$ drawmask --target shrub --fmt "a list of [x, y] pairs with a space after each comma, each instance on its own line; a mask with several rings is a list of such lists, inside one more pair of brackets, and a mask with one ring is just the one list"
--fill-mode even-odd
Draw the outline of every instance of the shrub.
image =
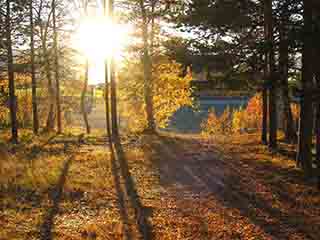
[[202, 134], [205, 135], [217, 134], [222, 135], [227, 135], [232, 133], [232, 112], [231, 112], [229, 107], [227, 107], [224, 111], [220, 117], [218, 117], [216, 113], [214, 108], [210, 109], [209, 111], [208, 118], [204, 120], [201, 124]]
[[247, 106], [245, 110], [244, 109], [245, 113], [244, 121], [246, 125], [245, 128], [257, 129], [261, 129], [262, 125], [262, 113], [263, 115], [262, 108], [262, 95], [260, 94], [256, 94], [250, 99]]
[[246, 120], [246, 112], [241, 107], [239, 110], [235, 110], [233, 113], [232, 120], [232, 129], [233, 133], [241, 133], [245, 128], [246, 130], [247, 125]]
[[261, 129], [262, 115], [262, 98], [261, 94], [257, 94], [251, 98], [248, 103], [247, 107], [243, 109], [241, 107], [239, 110], [231, 111], [229, 107], [226, 108], [222, 115], [218, 117], [215, 112], [214, 109], [210, 109], [209, 112], [208, 118], [202, 122], [201, 126], [202, 134], [208, 135], [213, 134], [227, 135], [241, 133], [250, 129]]
[[[23, 127], [25, 127], [31, 124], [32, 110], [32, 101], [31, 96], [29, 93], [23, 92], [20, 90], [16, 92], [16, 93], [18, 101], [17, 106], [17, 119], [19, 124]], [[8, 100], [9, 99], [5, 98], [0, 103], [0, 125], [4, 126], [8, 126], [10, 123], [10, 116], [9, 111]]]

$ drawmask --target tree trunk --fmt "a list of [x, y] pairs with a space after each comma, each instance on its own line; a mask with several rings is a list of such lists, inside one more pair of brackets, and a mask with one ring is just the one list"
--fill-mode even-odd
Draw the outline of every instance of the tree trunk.
[[17, 98], [15, 95], [15, 83], [13, 65], [12, 41], [11, 38], [11, 15], [10, 0], [6, 0], [6, 27], [7, 49], [7, 65], [9, 85], [9, 106], [10, 110], [11, 128], [11, 139], [13, 143], [18, 143], [18, 132], [17, 111]]
[[277, 148], [277, 114], [276, 97], [277, 99], [276, 92], [276, 85], [277, 87], [275, 72], [274, 46], [273, 25], [272, 2], [272, 0], [265, 0], [264, 3], [265, 27], [266, 31], [265, 36], [266, 34], [266, 40], [268, 44], [268, 50], [267, 54], [268, 64], [268, 69], [269, 91], [269, 147], [274, 150]]
[[[113, 52], [110, 59], [110, 70], [109, 68], [110, 74], [110, 88], [111, 108], [111, 115], [112, 135], [115, 137], [119, 136], [118, 135], [118, 126], [117, 107], [117, 87], [116, 83], [115, 68]], [[113, 0], [109, 0], [109, 16], [112, 21], [113, 19]]]
[[87, 134], [90, 134], [91, 131], [88, 119], [86, 105], [86, 98], [88, 83], [88, 76], [89, 64], [88, 60], [86, 60], [85, 69], [85, 79], [83, 87], [83, 90], [81, 96], [81, 110], [82, 112]]
[[263, 144], [267, 144], [268, 143], [267, 136], [267, 121], [268, 115], [267, 117], [268, 111], [268, 95], [266, 87], [264, 85], [262, 93], [262, 114], [263, 112], [262, 121], [262, 132], [261, 139]]
[[109, 70], [108, 62], [106, 59], [105, 64], [105, 102], [106, 120], [106, 126], [107, 134], [110, 139], [111, 135], [111, 131], [110, 116], [110, 108], [109, 93], [110, 95], [109, 88], [109, 82], [108, 78]]
[[[267, 145], [268, 143], [267, 134], [268, 136], [268, 60], [266, 52], [264, 55], [264, 71], [263, 69], [264, 75], [264, 80], [262, 92], [262, 126], [261, 139], [263, 144]], [[264, 30], [266, 33], [266, 25], [265, 23]]]
[[[109, 87], [109, 62], [107, 58], [105, 61], [104, 67], [105, 65], [105, 102], [106, 126], [107, 134], [110, 141], [111, 138], [111, 132], [110, 109], [110, 105], [109, 94], [110, 96]], [[104, 16], [106, 17], [108, 16], [107, 5], [107, 0], [104, 0], [103, 4], [104, 10]]]
[[[316, 118], [316, 160], [317, 170], [318, 186], [319, 191], [320, 189], [320, 104], [319, 99], [317, 103]], [[315, 52], [316, 58], [320, 56], [320, 47], [318, 43], [319, 43], [320, 39], [320, 4], [317, 6], [313, 6], [314, 14], [315, 15], [314, 19], [316, 19], [315, 26], [315, 42], [314, 40], [315, 46]], [[317, 85], [317, 89], [320, 89], [320, 68], [318, 67], [316, 62], [314, 62], [314, 69], [316, 80]]]
[[47, 47], [47, 41], [48, 29], [51, 15], [52, 11], [50, 12], [48, 17], [47, 20], [43, 20], [42, 17], [42, 11], [43, 7], [40, 3], [39, 11], [37, 11], [37, 22], [39, 23], [40, 31], [41, 48], [42, 52], [42, 59], [41, 59], [44, 65], [44, 71], [46, 75], [47, 80], [48, 98], [49, 101], [47, 105], [49, 109], [45, 127], [44, 131], [52, 131], [54, 128], [54, 89], [52, 85], [52, 80], [50, 62], [50, 58]]
[[30, 24], [30, 35], [31, 61], [31, 70], [32, 90], [32, 99], [33, 119], [33, 130], [34, 134], [38, 134], [39, 130], [38, 108], [37, 101], [37, 85], [35, 73], [35, 60], [34, 41], [34, 31], [33, 12], [33, 0], [29, 0], [29, 4]]
[[145, 109], [147, 117], [147, 128], [146, 130], [151, 132], [155, 132], [154, 108], [153, 105], [153, 94], [152, 71], [152, 62], [150, 56], [149, 47], [149, 43], [148, 22], [147, 15], [143, 0], [140, 0], [140, 8], [142, 16], [142, 21], [143, 21], [142, 25], [143, 45], [143, 56], [142, 60], [143, 64], [144, 80], [144, 91]]
[[[320, 103], [317, 103], [316, 116], [316, 159], [317, 171], [318, 185], [318, 189], [320, 189]], [[320, 79], [317, 80], [318, 86], [319, 89], [320, 82], [319, 81]]]
[[303, 10], [304, 26], [303, 44], [302, 57], [302, 81], [303, 94], [301, 102], [300, 120], [299, 135], [297, 155], [297, 165], [302, 167], [307, 177], [312, 176], [312, 142], [313, 116], [312, 97], [310, 93], [313, 86], [312, 82], [313, 74], [313, 48], [312, 29], [313, 31], [312, 22], [312, 8], [309, 0], [304, 0], [303, 2], [304, 12]]
[[60, 96], [60, 84], [59, 71], [58, 52], [58, 37], [56, 23], [56, 1], [54, 0], [52, 2], [52, 13], [53, 21], [54, 41], [54, 60], [55, 72], [56, 92], [56, 96], [55, 94], [56, 99], [57, 117], [57, 131], [59, 135], [62, 131], [61, 111]]
[[[261, 139], [263, 144], [267, 145], [268, 143], [268, 138], [267, 140], [268, 134], [268, 55], [266, 51], [263, 55], [264, 57], [264, 66], [263, 68], [264, 80], [262, 92], [262, 126]], [[265, 20], [264, 22], [264, 30], [265, 40], [267, 37], [267, 25]], [[266, 8], [264, 5], [264, 16], [266, 19]]]
[[110, 89], [111, 107], [111, 118], [112, 134], [114, 137], [118, 136], [118, 130], [117, 103], [117, 89], [115, 75], [115, 66], [113, 56], [110, 61]]
[[289, 56], [289, 51], [288, 32], [285, 25], [289, 22], [289, 18], [286, 12], [287, 9], [283, 9], [282, 12], [280, 27], [279, 32], [280, 39], [279, 54], [279, 73], [280, 77], [282, 94], [283, 98], [285, 121], [285, 130], [284, 128], [285, 136], [285, 140], [290, 143], [296, 142], [296, 136], [290, 102], [288, 86], [288, 78]]
[[46, 126], [45, 131], [52, 131], [54, 128], [54, 119], [55, 115], [54, 110], [54, 90], [52, 82], [52, 78], [50, 64], [50, 60], [46, 44], [46, 40], [44, 36], [42, 39], [42, 48], [44, 57], [45, 65], [45, 70], [47, 77], [48, 84], [49, 104], [49, 110], [47, 118]]

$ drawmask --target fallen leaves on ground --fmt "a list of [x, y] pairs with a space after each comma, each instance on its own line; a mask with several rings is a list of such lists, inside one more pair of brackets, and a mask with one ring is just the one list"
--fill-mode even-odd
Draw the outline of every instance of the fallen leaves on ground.
[[[114, 159], [105, 137], [86, 137], [79, 146], [74, 136], [61, 136], [48, 142], [49, 137], [30, 142], [22, 147], [16, 149], [8, 161], [1, 161], [0, 192], [0, 239], [50, 239], [50, 237], [57, 239], [147, 239], [147, 231], [149, 239], [198, 239], [202, 240], [229, 239], [319, 239], [320, 225], [320, 197], [313, 184], [304, 179], [301, 171], [294, 167], [294, 162], [286, 156], [270, 153], [267, 148], [259, 143], [259, 136], [253, 134], [220, 138], [206, 138], [195, 135], [159, 134], [123, 138], [121, 149], [116, 148]], [[123, 152], [125, 156], [117, 156]]]

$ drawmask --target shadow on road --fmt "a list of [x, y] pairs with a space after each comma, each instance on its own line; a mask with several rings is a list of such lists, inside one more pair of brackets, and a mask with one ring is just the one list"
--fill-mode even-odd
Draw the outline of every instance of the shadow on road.
[[[152, 228], [147, 218], [146, 210], [142, 204], [139, 196], [137, 190], [135, 183], [131, 174], [129, 170], [129, 166], [123, 149], [119, 137], [114, 137], [112, 146], [110, 143], [112, 155], [113, 166], [112, 166], [115, 177], [117, 189], [120, 190], [120, 187], [119, 177], [116, 171], [114, 171], [118, 166], [124, 182], [124, 185], [126, 193], [134, 210], [135, 219], [138, 230], [140, 235], [143, 240], [153, 239]], [[124, 223], [129, 220], [126, 214], [124, 203], [123, 194], [121, 191], [118, 191], [119, 199], [120, 204], [122, 209], [122, 215]]]
[[[223, 185], [222, 181], [224, 180], [223, 175], [222, 168], [219, 168], [219, 172], [209, 172], [214, 170], [218, 167], [216, 166], [211, 169], [201, 167], [203, 164], [207, 164], [206, 160], [199, 161], [199, 153], [201, 150], [201, 145], [198, 141], [191, 138], [173, 136], [169, 136], [160, 134], [145, 142], [149, 142], [149, 149], [151, 149], [155, 152], [151, 155], [155, 158], [153, 162], [160, 173], [160, 183], [165, 187], [175, 186], [177, 184], [187, 189], [189, 193], [198, 194], [205, 192], [214, 192], [221, 191], [220, 185]], [[214, 182], [214, 184], [208, 184], [209, 180]]]
[[[212, 196], [220, 205], [229, 209], [238, 209], [241, 215], [260, 228], [268, 235], [275, 239], [289, 239], [295, 235], [301, 236], [305, 239], [317, 239], [315, 229], [320, 229], [319, 224], [306, 213], [297, 199], [293, 199], [283, 186], [279, 182], [274, 186], [270, 181], [270, 177], [278, 178], [282, 177], [286, 178], [286, 182], [304, 185], [296, 172], [271, 164], [266, 164], [253, 160], [239, 157], [239, 153], [220, 152], [216, 155], [212, 153], [218, 149], [214, 149], [208, 154], [213, 154], [211, 158], [201, 154], [208, 150], [204, 147], [199, 146], [196, 142], [189, 139], [175, 137], [163, 135], [159, 135], [149, 140], [150, 145], [149, 148], [154, 150], [155, 163], [159, 169], [161, 182], [165, 187], [172, 186], [176, 191], [178, 196], [188, 197], [190, 193], [195, 194], [199, 194], [200, 198], [206, 198], [206, 196]], [[222, 215], [228, 221], [228, 215]], [[260, 184], [262, 189], [257, 188]], [[184, 192], [186, 196], [180, 194]]]

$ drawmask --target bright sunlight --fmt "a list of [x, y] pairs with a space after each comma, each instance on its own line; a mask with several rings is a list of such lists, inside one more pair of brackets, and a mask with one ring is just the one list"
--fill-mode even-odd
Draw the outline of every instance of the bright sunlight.
[[92, 60], [103, 59], [107, 57], [113, 56], [117, 58], [120, 57], [121, 51], [128, 42], [129, 41], [128, 37], [129, 27], [126, 25], [122, 25], [113, 23], [109, 20], [105, 20], [107, 19], [101, 17], [97, 18], [89, 18], [81, 22], [78, 32], [77, 37], [78, 43], [84, 55]]
[[114, 57], [115, 61], [120, 62], [123, 57], [123, 53], [124, 49], [128, 44], [130, 40], [129, 37], [130, 29], [129, 25], [124, 25], [112, 23], [111, 21], [103, 17], [91, 17], [82, 21], [76, 35], [75, 41], [76, 45], [80, 50], [81, 54], [81, 59], [88, 58], [90, 63], [89, 76], [89, 84], [97, 84], [103, 82], [104, 76], [104, 63], [105, 59], [110, 59], [110, 57]]

